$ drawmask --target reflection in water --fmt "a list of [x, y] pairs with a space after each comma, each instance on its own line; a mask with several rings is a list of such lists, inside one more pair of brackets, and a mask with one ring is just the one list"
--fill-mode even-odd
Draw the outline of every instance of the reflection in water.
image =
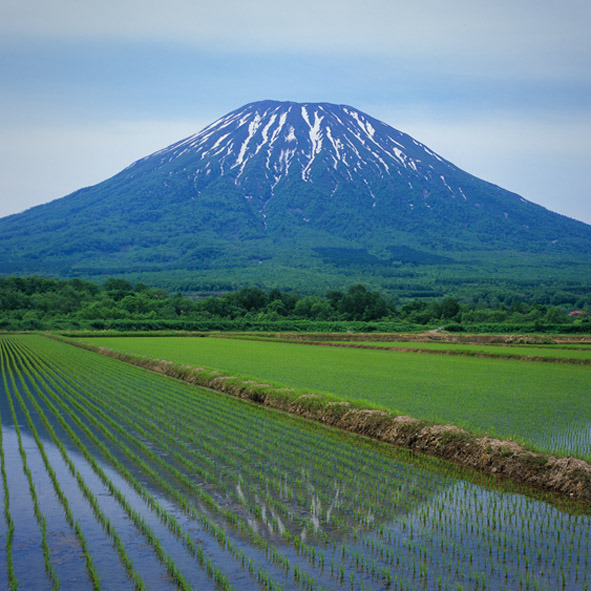
[[[3, 339], [3, 358], [14, 375], [28, 374], [18, 388], [31, 413], [34, 399], [49, 417], [59, 439], [69, 441], [67, 449], [76, 467], [120, 535], [137, 571], [156, 588], [174, 587], [152, 550], [153, 544], [136, 527], [80, 450], [87, 448], [134, 512], [138, 512], [191, 586], [212, 590], [223, 581], [237, 589], [454, 589], [535, 589], [580, 591], [590, 584], [591, 521], [588, 515], [570, 515], [531, 498], [482, 487], [452, 477], [445, 463], [420, 458], [210, 392], [190, 387], [41, 337]], [[88, 521], [94, 519], [92, 510], [63, 466], [60, 473], [78, 513]], [[105, 569], [114, 553], [104, 529], [95, 524], [94, 551]], [[53, 464], [60, 466], [59, 453], [44, 431], [43, 438]], [[193, 541], [210, 562], [198, 561], [187, 549], [186, 539]], [[53, 560], [60, 561], [59, 535], [49, 537]], [[55, 405], [79, 441], [75, 443], [50, 405]], [[4, 433], [9, 433], [4, 391], [0, 400]], [[11, 495], [26, 495], [26, 489], [11, 479]], [[42, 433], [43, 423], [38, 415], [33, 422]], [[54, 519], [51, 509], [46, 507], [48, 523]], [[36, 476], [40, 483], [43, 469], [39, 463]], [[123, 587], [133, 588], [131, 580], [125, 579]], [[39, 553], [39, 548], [29, 548], [27, 554]], [[72, 563], [81, 564], [79, 551]], [[29, 434], [27, 448], [34, 446]]]

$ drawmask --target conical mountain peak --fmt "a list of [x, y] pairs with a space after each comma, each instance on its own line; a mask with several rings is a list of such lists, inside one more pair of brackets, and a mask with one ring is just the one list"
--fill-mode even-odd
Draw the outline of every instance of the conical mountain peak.
[[[0, 220], [0, 273], [34, 272], [87, 276], [123, 274], [163, 283], [195, 272], [209, 285], [261, 282], [286, 287], [306, 287], [306, 277], [331, 277], [332, 285], [351, 275], [392, 278], [400, 266], [411, 275], [439, 264], [454, 276], [466, 261], [463, 276], [469, 276], [495, 256], [514, 262], [515, 253], [528, 253], [526, 257], [555, 256], [577, 261], [591, 253], [591, 227], [551, 212], [497, 186], [470, 175], [408, 135], [349, 105], [265, 101], [251, 103], [226, 114], [199, 132], [139, 160], [110, 179], [43, 206]], [[515, 274], [512, 262], [506, 271]]]
[[327, 169], [333, 178], [333, 189], [341, 181], [351, 181], [354, 174], [370, 172], [383, 178], [404, 170], [412, 176], [427, 176], [436, 163], [443, 164], [444, 160], [411, 137], [350, 106], [325, 103], [297, 103], [266, 100], [249, 104], [224, 116], [200, 132], [151, 155], [164, 163], [181, 158], [193, 158], [198, 165], [195, 171], [201, 175], [217, 174], [231, 176], [239, 186], [246, 184], [252, 166], [263, 164], [263, 174], [272, 190], [290, 175], [298, 177], [304, 182], [314, 182], [314, 174], [320, 170], [323, 175]]

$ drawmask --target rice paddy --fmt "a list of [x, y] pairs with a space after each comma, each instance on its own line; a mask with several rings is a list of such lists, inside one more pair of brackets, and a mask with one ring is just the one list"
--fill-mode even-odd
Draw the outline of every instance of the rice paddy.
[[250, 379], [269, 381], [285, 386], [330, 393], [349, 400], [363, 400], [415, 418], [456, 424], [477, 432], [487, 432], [498, 437], [511, 437], [539, 450], [591, 460], [591, 366], [570, 364], [387, 351], [220, 338], [126, 337], [87, 339], [91, 344], [220, 371]]
[[0, 337], [1, 495], [3, 518], [0, 523], [0, 589], [85, 589], [388, 590], [588, 590], [591, 583], [591, 516], [562, 510], [540, 500], [496, 489], [483, 477], [481, 484], [460, 478], [450, 465], [365, 440], [158, 375], [39, 336]]
[[465, 355], [484, 355], [493, 357], [518, 358], [579, 362], [591, 363], [591, 345], [583, 343], [575, 344], [548, 344], [540, 345], [510, 344], [480, 344], [456, 342], [411, 340], [398, 341], [394, 340], [380, 340], [378, 336], [365, 340], [359, 335], [350, 335], [347, 339], [331, 334], [327, 335], [315, 334], [308, 335], [292, 334], [284, 336], [255, 335], [244, 333], [236, 338], [248, 338], [273, 342], [287, 342], [294, 341], [302, 343], [308, 342], [373, 348], [396, 349], [407, 349]]

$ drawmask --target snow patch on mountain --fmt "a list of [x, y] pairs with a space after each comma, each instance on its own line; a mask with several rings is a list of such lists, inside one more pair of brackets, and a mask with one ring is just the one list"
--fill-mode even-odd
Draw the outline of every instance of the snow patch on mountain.
[[385, 186], [394, 198], [400, 192], [411, 208], [416, 208], [418, 201], [404, 191], [420, 191], [428, 185], [428, 195], [448, 195], [462, 197], [461, 203], [469, 200], [459, 185], [455, 167], [413, 138], [350, 106], [321, 103], [302, 103], [263, 101], [247, 105], [222, 117], [201, 131], [140, 161], [152, 160], [159, 167], [182, 159], [182, 167], [191, 173], [197, 196], [214, 179], [226, 177], [250, 203], [259, 203], [256, 213], [266, 224], [265, 206], [285, 186], [289, 186], [294, 195], [298, 194], [297, 183], [306, 183], [326, 192], [326, 198], [337, 199], [346, 192], [368, 196], [374, 209], [385, 202], [382, 197]]

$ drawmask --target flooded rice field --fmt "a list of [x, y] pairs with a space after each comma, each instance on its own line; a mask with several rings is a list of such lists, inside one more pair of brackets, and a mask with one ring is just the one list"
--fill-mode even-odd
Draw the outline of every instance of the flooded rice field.
[[1, 452], [0, 589], [101, 589], [374, 590], [588, 590], [591, 585], [591, 516], [519, 494], [461, 479], [449, 464], [391, 448], [215, 393], [200, 389], [40, 336], [0, 336], [0, 382]]

